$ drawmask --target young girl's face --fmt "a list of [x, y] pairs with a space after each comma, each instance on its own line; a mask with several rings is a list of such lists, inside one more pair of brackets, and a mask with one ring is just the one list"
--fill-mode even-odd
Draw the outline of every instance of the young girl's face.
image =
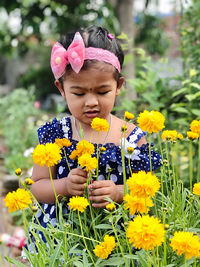
[[122, 85], [125, 78], [121, 77], [117, 87], [117, 82], [114, 77], [114, 72], [115, 70], [113, 66], [102, 62], [97, 62], [90, 67], [85, 70], [81, 70], [78, 74], [72, 71], [65, 78], [63, 82], [63, 89], [61, 85], [57, 80], [55, 83], [62, 95], [66, 100], [69, 109], [72, 115], [80, 122], [86, 124], [90, 124], [93, 118], [98, 117], [106, 119], [109, 121], [109, 115], [114, 105], [116, 96], [119, 94]]

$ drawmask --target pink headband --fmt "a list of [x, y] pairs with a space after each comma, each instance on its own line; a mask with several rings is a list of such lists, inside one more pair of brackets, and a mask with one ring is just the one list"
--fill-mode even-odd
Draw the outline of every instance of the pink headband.
[[68, 48], [67, 50], [58, 42], [55, 43], [52, 49], [51, 56], [51, 66], [55, 79], [59, 79], [64, 73], [67, 65], [70, 64], [73, 70], [77, 73], [79, 72], [82, 67], [84, 63], [84, 60], [90, 59], [91, 60], [95, 60], [102, 61], [108, 63], [112, 65], [120, 72], [120, 64], [118, 58], [113, 53], [103, 49], [99, 48], [91, 47], [85, 48], [85, 46], [82, 38], [79, 32], [76, 32], [76, 33], [72, 42]]

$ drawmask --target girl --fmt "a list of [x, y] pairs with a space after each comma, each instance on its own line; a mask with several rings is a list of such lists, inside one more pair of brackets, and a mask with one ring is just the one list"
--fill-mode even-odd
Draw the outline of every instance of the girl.
[[[79, 132], [81, 126], [84, 136], [84, 140], [92, 141], [95, 145], [99, 141], [100, 147], [104, 146], [107, 150], [100, 155], [98, 181], [94, 181], [89, 187], [90, 199], [94, 208], [104, 208], [108, 203], [104, 198], [109, 197], [115, 202], [121, 203], [123, 200], [123, 175], [120, 144], [121, 134], [120, 128], [126, 123], [121, 119], [111, 114], [116, 99], [124, 82], [124, 78], [120, 72], [123, 64], [124, 56], [121, 47], [118, 42], [107, 30], [94, 26], [88, 28], [72, 34], [68, 34], [62, 38], [60, 42], [55, 44], [52, 50], [51, 59], [51, 66], [55, 79], [55, 84], [58, 89], [65, 100], [71, 113], [71, 116], [65, 117], [58, 121], [55, 119], [51, 122], [47, 123], [38, 130], [39, 141], [42, 145], [48, 142], [55, 142], [55, 138], [68, 138], [73, 145], [65, 149], [71, 170], [69, 170], [64, 156], [57, 166], [52, 168], [52, 174], [57, 195], [69, 197], [83, 194], [88, 176], [87, 172], [77, 167], [77, 161], [72, 160], [68, 157], [81, 139]], [[55, 226], [56, 220], [55, 201], [55, 197], [49, 175], [49, 171], [47, 167], [42, 167], [34, 165], [32, 177], [35, 183], [32, 185], [31, 190], [35, 197], [40, 202], [51, 223]], [[131, 167], [133, 171], [143, 170], [150, 171], [149, 154], [149, 147], [145, 140], [145, 133], [133, 124], [127, 123], [126, 140], [127, 145], [134, 148], [134, 153], [131, 157]], [[91, 120], [96, 117], [106, 119], [109, 123], [110, 127], [108, 132], [102, 132], [98, 141], [98, 135], [91, 127]], [[161, 157], [156, 152], [152, 151], [152, 168], [153, 170], [160, 166]], [[46, 227], [48, 221], [40, 210], [36, 215], [42, 226]], [[127, 177], [129, 176], [129, 170], [128, 161], [126, 161]], [[108, 181], [104, 179], [110, 173]], [[67, 205], [65, 212], [67, 212]]]

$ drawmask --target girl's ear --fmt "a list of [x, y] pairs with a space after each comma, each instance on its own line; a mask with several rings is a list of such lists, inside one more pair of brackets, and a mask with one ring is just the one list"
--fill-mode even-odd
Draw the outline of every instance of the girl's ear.
[[61, 94], [63, 98], [65, 98], [65, 94], [62, 84], [57, 80], [55, 80], [54, 83], [56, 87], [57, 87]]
[[118, 83], [117, 89], [116, 92], [116, 96], [118, 96], [120, 92], [120, 90], [124, 82], [124, 77], [120, 77]]

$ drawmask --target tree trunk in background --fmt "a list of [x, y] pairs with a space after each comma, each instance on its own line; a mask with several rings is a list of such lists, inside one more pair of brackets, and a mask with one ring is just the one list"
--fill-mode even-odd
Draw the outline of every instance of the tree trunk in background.
[[[134, 42], [134, 21], [133, 17], [134, 11], [134, 0], [108, 0], [108, 1], [113, 7], [115, 11], [116, 16], [119, 21], [121, 28], [120, 30], [128, 36], [129, 41], [128, 50], [124, 53], [127, 55], [131, 55], [129, 60], [123, 68], [123, 72], [126, 80], [131, 79], [135, 77], [135, 73], [134, 56], [133, 52]], [[126, 86], [126, 97], [127, 95], [130, 100], [135, 100], [137, 97], [136, 91], [132, 89], [130, 85], [127, 81]], [[121, 100], [120, 98], [120, 102], [124, 100], [123, 99]]]

